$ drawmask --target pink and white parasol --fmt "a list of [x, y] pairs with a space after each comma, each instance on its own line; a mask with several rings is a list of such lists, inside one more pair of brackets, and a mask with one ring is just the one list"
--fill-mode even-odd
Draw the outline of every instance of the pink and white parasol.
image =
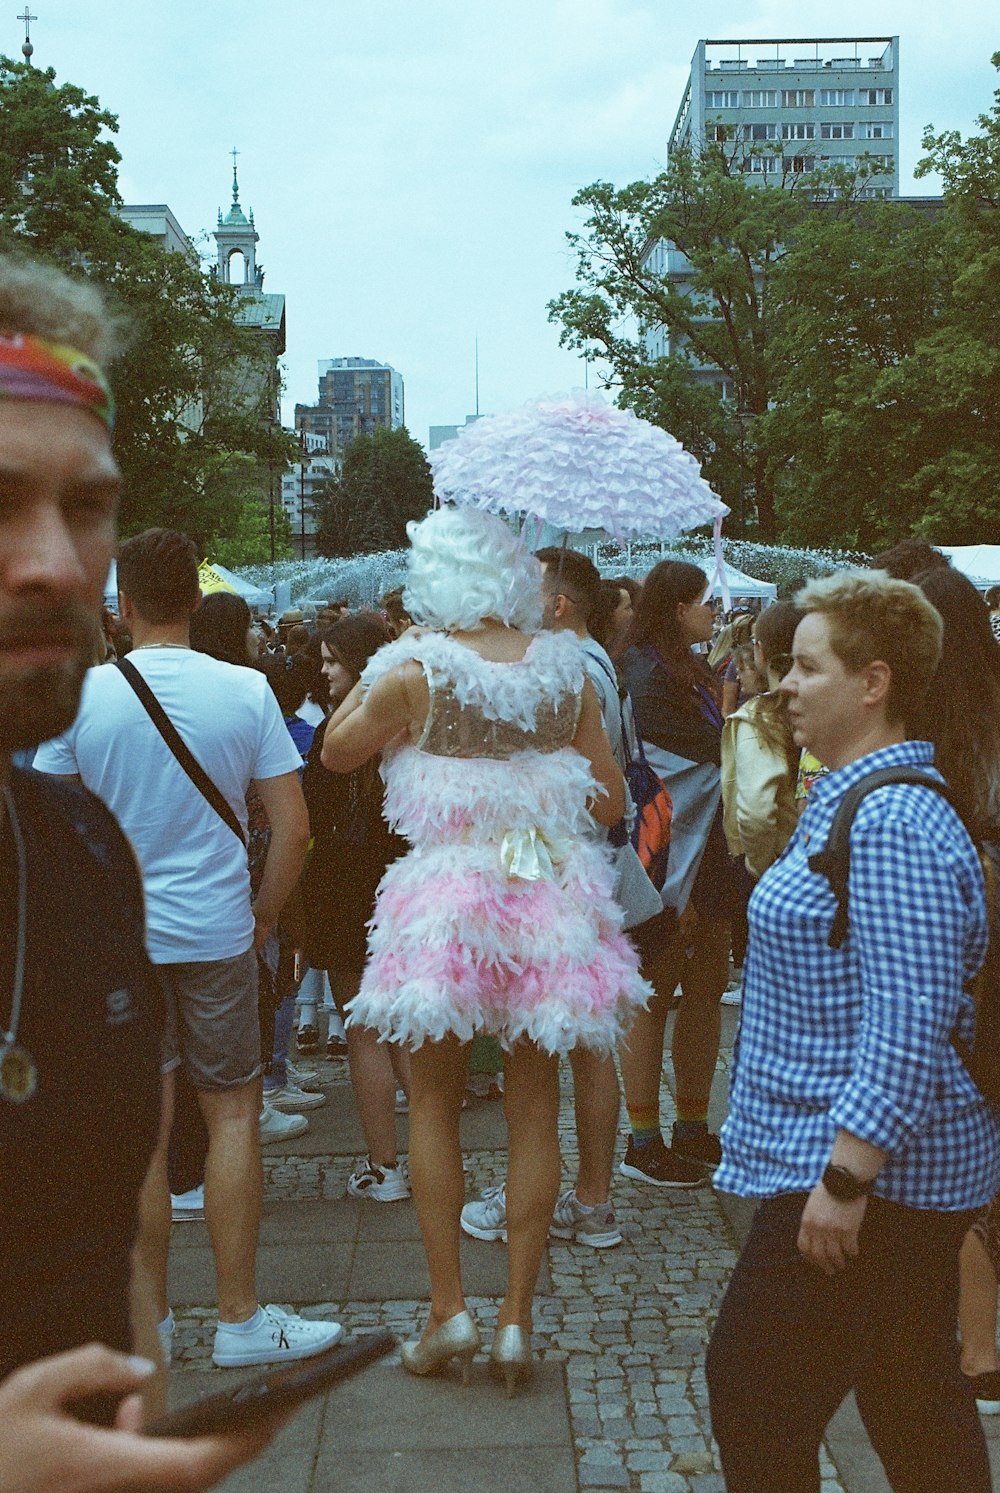
[[590, 392], [578, 391], [540, 399], [508, 412], [479, 419], [430, 455], [436, 498], [497, 513], [531, 515], [569, 533], [601, 528], [620, 541], [629, 536], [668, 538], [710, 522], [718, 528], [729, 511], [701, 476], [699, 464], [670, 433]]

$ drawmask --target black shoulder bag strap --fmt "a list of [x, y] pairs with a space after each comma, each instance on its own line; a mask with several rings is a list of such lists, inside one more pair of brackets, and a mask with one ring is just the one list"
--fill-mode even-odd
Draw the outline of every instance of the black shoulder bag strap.
[[914, 767], [899, 766], [877, 769], [866, 775], [846, 791], [835, 812], [825, 849], [807, 857], [810, 870], [825, 876], [836, 898], [837, 908], [828, 938], [828, 947], [836, 949], [842, 946], [849, 927], [848, 886], [850, 862], [850, 829], [860, 802], [870, 793], [891, 783], [927, 787], [954, 804], [947, 785]]
[[230, 805], [216, 785], [195, 758], [179, 734], [145, 679], [127, 658], [117, 662], [116, 666], [138, 697], [168, 747], [185, 772], [210, 805], [245, 847], [246, 843], [242, 829]]

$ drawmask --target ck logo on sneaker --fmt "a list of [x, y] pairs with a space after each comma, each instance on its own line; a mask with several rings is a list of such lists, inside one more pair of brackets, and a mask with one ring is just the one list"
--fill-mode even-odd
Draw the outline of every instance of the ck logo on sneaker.
[[109, 993], [106, 997], [106, 1024], [110, 1026], [119, 1025], [131, 1019], [134, 1013], [131, 997], [127, 989], [123, 988]]

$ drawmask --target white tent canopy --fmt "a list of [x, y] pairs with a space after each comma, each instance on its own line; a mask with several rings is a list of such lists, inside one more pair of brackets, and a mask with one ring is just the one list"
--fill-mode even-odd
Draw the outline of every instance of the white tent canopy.
[[[726, 581], [732, 606], [740, 599], [762, 599], [769, 602], [777, 599], [777, 585], [749, 576], [726, 561], [725, 566]], [[714, 596], [720, 596], [723, 592], [716, 573], [716, 563], [714, 557], [699, 557], [695, 562], [703, 569], [712, 583], [710, 592]]]
[[[255, 585], [224, 567], [213, 563], [212, 567], [224, 581], [253, 608], [272, 608], [274, 599], [271, 591]], [[104, 603], [117, 612], [117, 561], [112, 561], [104, 589]]]
[[939, 551], [950, 559], [954, 567], [967, 577], [977, 587], [984, 590], [996, 585], [1000, 585], [1000, 545], [979, 544], [958, 546], [935, 546]]

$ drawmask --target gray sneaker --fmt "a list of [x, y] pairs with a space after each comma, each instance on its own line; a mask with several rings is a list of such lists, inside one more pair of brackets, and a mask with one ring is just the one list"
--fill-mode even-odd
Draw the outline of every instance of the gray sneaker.
[[480, 1199], [465, 1205], [461, 1212], [461, 1226], [463, 1231], [472, 1237], [489, 1242], [507, 1242], [505, 1185], [486, 1188]]
[[549, 1231], [552, 1238], [586, 1243], [597, 1249], [613, 1247], [623, 1242], [623, 1236], [610, 1202], [589, 1207], [581, 1204], [574, 1189], [570, 1189], [558, 1197]]

